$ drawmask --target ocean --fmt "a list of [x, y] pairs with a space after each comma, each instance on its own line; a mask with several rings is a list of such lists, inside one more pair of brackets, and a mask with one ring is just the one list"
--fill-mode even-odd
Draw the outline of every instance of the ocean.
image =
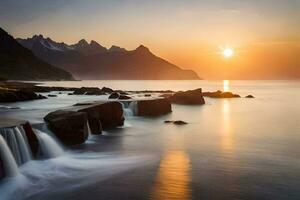
[[[206, 81], [102, 81], [42, 82], [48, 86], [79, 87], [107, 87], [123, 90], [167, 90], [180, 91], [201, 88], [205, 91], [213, 91], [218, 90], [229, 91], [239, 94], [243, 97], [249, 94], [254, 95], [254, 99], [243, 98], [225, 99], [205, 98], [206, 104], [200, 106], [172, 105], [172, 113], [158, 117], [133, 117], [129, 110], [125, 109], [125, 126], [109, 131], [99, 136], [91, 136], [85, 144], [65, 149], [65, 154], [52, 159], [31, 161], [20, 167], [20, 175], [0, 184], [0, 199], [70, 199], [74, 200], [85, 199], [120, 199], [124, 200], [143, 199], [161, 200], [176, 199], [180, 200], [201, 199], [270, 199], [274, 200], [291, 199], [300, 199], [300, 81]], [[26, 102], [0, 104], [9, 107], [20, 107], [20, 111], [0, 111], [0, 119], [11, 118], [24, 118], [33, 122], [38, 122], [43, 114], [49, 110], [72, 105], [77, 102], [92, 100], [101, 100], [108, 97], [102, 96], [70, 96], [64, 92], [56, 98]], [[165, 120], [183, 120], [189, 124], [180, 126], [164, 123]]]

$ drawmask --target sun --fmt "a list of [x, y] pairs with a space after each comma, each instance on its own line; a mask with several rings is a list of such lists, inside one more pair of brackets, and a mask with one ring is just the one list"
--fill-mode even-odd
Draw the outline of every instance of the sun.
[[229, 48], [225, 48], [225, 50], [224, 48], [222, 53], [225, 58], [229, 58], [233, 56], [234, 54], [234, 53], [233, 49]]

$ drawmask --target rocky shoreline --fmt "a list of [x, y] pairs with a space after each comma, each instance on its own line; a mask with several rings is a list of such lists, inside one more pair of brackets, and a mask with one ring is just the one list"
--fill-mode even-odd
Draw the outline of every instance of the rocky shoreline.
[[[72, 106], [52, 111], [47, 114], [43, 118], [48, 127], [64, 144], [71, 145], [84, 143], [90, 134], [101, 134], [103, 130], [115, 128], [124, 124], [124, 111], [123, 107], [131, 107], [133, 115], [138, 116], [158, 116], [167, 114], [172, 112], [172, 104], [197, 105], [204, 105], [205, 101], [204, 97], [217, 98], [240, 98], [240, 95], [229, 92], [215, 91], [217, 92], [202, 92], [201, 88], [193, 90], [175, 92], [170, 90], [158, 91], [151, 91], [147, 90], [141, 91], [126, 91], [116, 90], [106, 87], [99, 88], [95, 87], [70, 88], [62, 87], [54, 87], [40, 86], [36, 83], [10, 82], [2, 81], [0, 84], [0, 102], [12, 102], [32, 100], [43, 99], [48, 98], [42, 94], [48, 92], [59, 91], [58, 95], [63, 91], [68, 91], [70, 95], [108, 95], [107, 100], [91, 102], [80, 102]], [[49, 95], [47, 96], [56, 99], [57, 95]], [[251, 94], [244, 98], [254, 98]], [[5, 126], [5, 123], [0, 126]], [[27, 123], [27, 129], [29, 130], [28, 125]]]

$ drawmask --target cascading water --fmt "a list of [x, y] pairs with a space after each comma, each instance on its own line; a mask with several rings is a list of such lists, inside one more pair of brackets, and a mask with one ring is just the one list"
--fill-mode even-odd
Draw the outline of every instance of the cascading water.
[[[129, 117], [134, 115], [134, 106], [131, 106], [135, 103], [133, 102], [131, 102], [127, 104], [128, 103], [127, 102], [122, 102], [123, 111], [124, 113], [124, 117]], [[123, 103], [127, 103], [126, 104], [125, 104]]]
[[6, 142], [6, 143], [10, 149], [18, 165], [21, 165], [31, 160], [32, 156], [30, 148], [27, 139], [26, 135], [23, 128], [21, 127], [14, 127], [10, 128], [2, 128], [0, 129], [0, 133]]
[[64, 152], [61, 146], [49, 135], [48, 134], [41, 131], [37, 129], [34, 129], [35, 134], [36, 134], [39, 141], [41, 153], [42, 153], [43, 157], [48, 158], [58, 157], [59, 156], [63, 154]]
[[13, 155], [12, 154], [6, 142], [2, 136], [1, 134], [0, 137], [0, 160], [1, 158], [3, 168], [4, 176], [9, 177], [10, 177], [14, 176], [18, 174], [18, 167]]
[[128, 107], [131, 112], [131, 115], [130, 116], [136, 115], [138, 112], [137, 108], [138, 110], [137, 105], [137, 101], [134, 101], [130, 103]]

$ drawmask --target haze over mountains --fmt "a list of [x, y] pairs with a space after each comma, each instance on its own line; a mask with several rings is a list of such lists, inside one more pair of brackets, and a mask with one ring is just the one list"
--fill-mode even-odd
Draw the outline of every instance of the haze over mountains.
[[70, 72], [78, 79], [128, 79], [157, 80], [168, 79], [172, 80], [195, 79], [199, 79], [198, 75], [193, 71], [189, 70], [184, 70], [173, 64], [155, 55], [145, 46], [141, 45], [134, 50], [130, 51], [117, 46], [113, 46], [108, 49], [102, 46], [93, 40], [89, 43], [84, 39], [75, 44], [70, 45], [63, 43], [59, 43], [52, 40], [41, 35], [36, 35], [31, 38], [23, 39], [17, 39], [17, 41], [25, 47], [29, 49], [39, 58], [47, 62]]
[[38, 58], [29, 50], [21, 45], [11, 36], [7, 32], [0, 28], [0, 79], [21, 80], [74, 80], [71, 74], [67, 72], [62, 69], [55, 67], [45, 62]]

